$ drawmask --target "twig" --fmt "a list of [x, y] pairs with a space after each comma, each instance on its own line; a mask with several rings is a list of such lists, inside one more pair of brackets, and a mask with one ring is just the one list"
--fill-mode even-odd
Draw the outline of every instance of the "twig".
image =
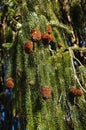
[[77, 82], [82, 90], [86, 93], [86, 91], [81, 84], [76, 74], [76, 72], [73, 62], [73, 52], [70, 47], [69, 50], [71, 58], [72, 65], [74, 73], [74, 76], [77, 81]]
[[83, 48], [76, 46], [78, 47], [73, 47], [75, 46], [71, 47], [69, 47], [73, 50], [74, 50], [86, 52], [86, 48], [85, 47], [81, 47]]
[[58, 22], [57, 20], [57, 22], [53, 20], [51, 20], [50, 23], [51, 25], [59, 27], [63, 29], [64, 29], [71, 34], [73, 34], [73, 30], [67, 26], [63, 24]]
[[62, 97], [62, 92], [61, 94], [58, 101], [60, 104]]
[[74, 55], [74, 60], [75, 58], [82, 67], [83, 65]]

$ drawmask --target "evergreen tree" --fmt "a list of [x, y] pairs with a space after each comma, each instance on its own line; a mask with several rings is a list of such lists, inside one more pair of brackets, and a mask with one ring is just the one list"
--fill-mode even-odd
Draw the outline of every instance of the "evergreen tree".
[[[0, 68], [0, 77], [2, 77], [2, 81], [0, 78], [0, 85], [3, 84], [4, 90], [0, 93], [0, 97], [2, 101], [2, 97], [7, 100], [4, 102], [5, 106], [6, 119], [9, 121], [4, 124], [9, 123], [11, 127], [7, 128], [6, 126], [5, 130], [10, 130], [15, 128], [19, 130], [85, 130], [86, 128], [86, 91], [86, 67], [86, 41], [85, 34], [86, 36], [85, 10], [85, 6], [84, 1], [70, 0], [7, 0], [0, 1], [0, 59], [1, 63]], [[11, 87], [12, 97], [6, 99], [6, 93]], [[9, 84], [6, 82], [9, 77], [12, 77]], [[8, 114], [9, 109], [11, 110], [10, 119]], [[5, 87], [10, 87], [9, 89]]]

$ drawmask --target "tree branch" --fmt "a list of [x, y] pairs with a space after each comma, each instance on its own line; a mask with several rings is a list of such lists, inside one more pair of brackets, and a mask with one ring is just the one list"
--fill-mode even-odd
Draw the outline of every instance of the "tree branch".
[[81, 89], [85, 92], [83, 93], [86, 93], [86, 91], [81, 84], [76, 74], [76, 72], [73, 61], [74, 55], [73, 57], [73, 52], [71, 48], [69, 48], [69, 50], [71, 58], [72, 67], [74, 72], [74, 76]]

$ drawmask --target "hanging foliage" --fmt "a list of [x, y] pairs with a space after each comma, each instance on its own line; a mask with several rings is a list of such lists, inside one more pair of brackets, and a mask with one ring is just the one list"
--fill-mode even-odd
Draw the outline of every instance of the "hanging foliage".
[[[0, 77], [2, 77], [0, 83], [2, 88], [0, 88], [0, 98], [5, 106], [5, 117], [3, 129], [9, 129], [14, 128], [14, 118], [17, 118], [15, 126], [15, 129], [24, 130], [85, 130], [86, 126], [86, 122], [85, 120], [86, 116], [86, 112], [85, 108], [86, 104], [86, 58], [86, 50], [85, 46], [82, 48], [78, 46], [79, 44], [75, 48], [74, 43], [76, 46], [76, 28], [79, 28], [80, 32], [83, 25], [85, 27], [85, 21], [82, 14], [84, 14], [81, 7], [80, 0], [77, 4], [77, 0], [70, 1], [66, 0], [9, 0], [0, 1], [0, 48]], [[75, 38], [73, 44], [71, 38]], [[85, 40], [82, 42], [85, 44]], [[1, 122], [0, 125], [1, 128]]]

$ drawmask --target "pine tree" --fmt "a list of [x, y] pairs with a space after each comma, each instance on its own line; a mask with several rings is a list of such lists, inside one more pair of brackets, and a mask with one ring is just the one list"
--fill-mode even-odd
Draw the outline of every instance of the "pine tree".
[[[22, 130], [81, 130], [85, 130], [86, 126], [86, 121], [85, 123], [86, 115], [86, 83], [85, 85], [86, 79], [85, 56], [86, 51], [85, 47], [80, 47], [79, 43], [82, 37], [86, 41], [85, 36], [86, 30], [82, 30], [86, 28], [85, 21], [85, 5], [81, 1], [73, 0], [71, 3], [71, 0], [25, 0], [5, 0], [0, 2], [1, 7], [0, 8], [0, 55], [1, 55], [0, 59], [1, 63], [0, 68], [0, 76], [2, 76], [3, 71], [2, 66], [5, 66], [4, 75], [3, 77], [4, 85], [7, 78], [12, 77], [14, 81], [13, 96], [12, 115], [15, 115], [16, 111], [20, 112], [21, 123], [19, 129]], [[79, 54], [83, 56], [83, 60], [79, 58]], [[0, 95], [3, 96], [2, 92]]]

